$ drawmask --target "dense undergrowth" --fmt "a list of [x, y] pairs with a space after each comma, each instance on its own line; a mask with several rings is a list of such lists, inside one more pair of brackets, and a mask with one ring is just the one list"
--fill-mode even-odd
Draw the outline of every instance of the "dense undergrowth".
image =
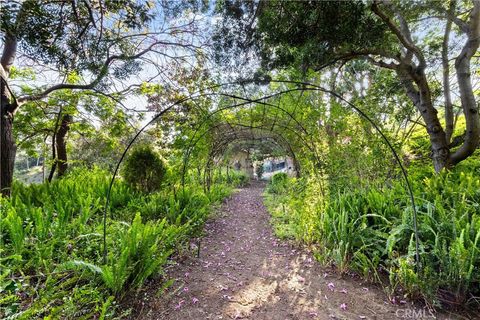
[[0, 222], [0, 319], [99, 319], [121, 317], [117, 304], [126, 293], [141, 287], [147, 278], [160, 274], [172, 253], [180, 251], [189, 238], [197, 236], [212, 206], [228, 196], [235, 186], [245, 182], [245, 176], [233, 173], [227, 176], [219, 174], [209, 191], [205, 191], [201, 184], [188, 183], [184, 190], [177, 184], [171, 183], [158, 192], [145, 194], [132, 190], [120, 178], [115, 182], [111, 200], [111, 211], [107, 223], [108, 263], [102, 264], [102, 216], [110, 175], [102, 170], [76, 169], [64, 178], [53, 182], [28, 186], [16, 183], [11, 199], [1, 199]]
[[410, 168], [418, 215], [421, 269], [417, 274], [415, 267], [415, 243], [413, 229], [412, 209], [404, 182], [400, 180], [366, 187], [350, 188], [343, 189], [329, 186], [328, 181], [319, 181], [311, 177], [299, 179], [287, 178], [285, 174], [276, 174], [268, 185], [265, 195], [267, 205], [272, 214], [272, 220], [277, 235], [283, 238], [289, 238], [306, 243], [315, 248], [316, 256], [321, 262], [333, 265], [342, 272], [353, 271], [372, 281], [384, 284], [393, 302], [407, 298], [420, 299], [433, 306], [442, 307], [456, 307], [461, 306], [479, 308], [480, 284], [480, 166], [477, 158], [470, 159], [450, 171], [435, 175], [425, 166], [417, 165]]

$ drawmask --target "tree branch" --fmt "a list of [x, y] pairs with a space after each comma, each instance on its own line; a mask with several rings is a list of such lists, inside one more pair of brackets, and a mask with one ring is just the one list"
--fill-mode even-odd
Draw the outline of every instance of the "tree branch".
[[[375, 0], [371, 6], [372, 11], [379, 17], [384, 21], [389, 28], [396, 36], [405, 48], [410, 51], [414, 53], [417, 58], [419, 62], [419, 66], [423, 71], [426, 67], [426, 62], [424, 57], [422, 53], [418, 47], [411, 41], [411, 37], [397, 26], [394, 21], [387, 16], [383, 11], [381, 11], [378, 5], [378, 0]], [[406, 31], [409, 28], [406, 26], [406, 22], [403, 18], [399, 18], [405, 25]], [[397, 15], [401, 16], [399, 13]]]
[[477, 51], [480, 45], [480, 2], [474, 0], [474, 7], [470, 14], [468, 30], [468, 38], [460, 54], [455, 61], [455, 65], [462, 107], [465, 116], [466, 128], [466, 134], [464, 142], [460, 148], [455, 153], [451, 155], [451, 163], [455, 164], [465, 159], [469, 156], [476, 150], [480, 143], [480, 119], [478, 113], [478, 107], [472, 85], [471, 72], [471, 65], [470, 61], [472, 57]]
[[446, 126], [445, 125], [446, 138], [448, 144], [451, 139], [454, 129], [454, 125], [453, 106], [451, 97], [450, 76], [449, 62], [448, 57], [449, 41], [451, 29], [452, 21], [449, 17], [450, 17], [450, 13], [454, 12], [456, 3], [455, 1], [451, 1], [448, 12], [449, 14], [447, 18], [447, 21], [444, 34], [444, 38], [442, 44], [442, 57], [443, 79], [444, 96], [445, 108], [445, 120]]
[[51, 93], [58, 90], [64, 89], [68, 89], [75, 90], [73, 89], [86, 90], [93, 89], [108, 73], [108, 68], [114, 61], [119, 60], [124, 61], [129, 60], [133, 60], [141, 57], [152, 50], [155, 46], [164, 43], [160, 41], [156, 41], [149, 46], [145, 49], [134, 55], [129, 56], [125, 55], [113, 55], [107, 58], [100, 71], [97, 77], [93, 81], [88, 84], [83, 85], [81, 84], [77, 84], [61, 83], [50, 87], [46, 89], [42, 92], [38, 94], [31, 95], [19, 97], [18, 100], [19, 105], [26, 103], [26, 102], [43, 99]]
[[468, 23], [461, 19], [456, 15], [455, 14], [455, 10], [453, 10], [453, 11], [449, 9], [450, 10], [444, 10], [445, 15], [446, 13], [447, 18], [454, 22], [464, 33], [468, 33], [470, 28], [468, 24]]
[[[0, 61], [0, 63], [3, 68], [3, 69], [7, 76], [9, 75], [10, 69], [14, 62], [17, 51], [17, 40], [15, 36], [8, 33], [5, 36], [5, 40], [3, 46], [3, 52]], [[7, 79], [6, 77], [5, 80]]]

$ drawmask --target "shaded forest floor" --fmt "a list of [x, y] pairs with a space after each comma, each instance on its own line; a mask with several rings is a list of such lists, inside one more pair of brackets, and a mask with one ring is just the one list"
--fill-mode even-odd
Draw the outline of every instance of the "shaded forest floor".
[[[427, 309], [416, 308], [404, 301], [399, 304], [392, 304], [380, 288], [368, 284], [353, 276], [340, 277], [334, 270], [323, 267], [313, 259], [311, 253], [275, 238], [270, 223], [270, 216], [263, 204], [262, 193], [264, 184], [254, 183], [247, 188], [241, 189], [226, 201], [211, 220], [205, 225], [205, 236], [202, 240], [199, 259], [193, 254], [178, 257], [177, 262], [167, 269], [166, 277], [175, 282], [168, 288], [164, 290], [164, 280], [153, 281], [134, 297], [129, 297], [129, 306], [133, 308], [131, 319], [255, 319], [281, 320], [300, 319], [406, 319], [433, 318]], [[458, 319], [454, 316], [437, 315], [437, 319]]]

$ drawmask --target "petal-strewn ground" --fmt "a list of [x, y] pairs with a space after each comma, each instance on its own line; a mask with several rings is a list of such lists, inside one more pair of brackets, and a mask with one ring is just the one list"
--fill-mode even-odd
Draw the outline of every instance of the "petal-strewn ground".
[[267, 320], [312, 319], [373, 319], [432, 318], [427, 309], [415, 309], [407, 304], [392, 304], [382, 290], [352, 277], [341, 277], [330, 269], [321, 266], [316, 262], [308, 251], [294, 247], [275, 238], [270, 223], [270, 217], [262, 202], [263, 184], [253, 183], [250, 187], [242, 189], [233, 195], [220, 209], [218, 214], [205, 227], [206, 236], [202, 240], [200, 257], [190, 256], [168, 269], [167, 277], [176, 280], [168, 290], [162, 290], [161, 282], [157, 285], [154, 281], [147, 290], [138, 294], [132, 318], [137, 319], [176, 319], [180, 320], [193, 319], [263, 319]]

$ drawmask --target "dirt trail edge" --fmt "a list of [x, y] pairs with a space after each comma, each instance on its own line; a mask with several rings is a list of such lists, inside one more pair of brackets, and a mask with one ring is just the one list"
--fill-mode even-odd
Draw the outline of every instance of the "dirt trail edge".
[[319, 265], [308, 252], [294, 247], [275, 238], [270, 223], [270, 216], [263, 204], [262, 194], [263, 184], [254, 183], [250, 187], [239, 190], [223, 204], [216, 218], [210, 220], [205, 227], [206, 236], [202, 240], [200, 257], [189, 256], [168, 269], [166, 277], [176, 280], [168, 290], [162, 290], [162, 284], [154, 281], [144, 291], [139, 293], [134, 303], [133, 319], [176, 319], [180, 320], [193, 319], [266, 319], [270, 320], [311, 319], [404, 319], [433, 318], [427, 309], [416, 309], [406, 304], [395, 305], [387, 301], [387, 297], [380, 289], [364, 283], [359, 279], [347, 277], [342, 278], [332, 270]]

